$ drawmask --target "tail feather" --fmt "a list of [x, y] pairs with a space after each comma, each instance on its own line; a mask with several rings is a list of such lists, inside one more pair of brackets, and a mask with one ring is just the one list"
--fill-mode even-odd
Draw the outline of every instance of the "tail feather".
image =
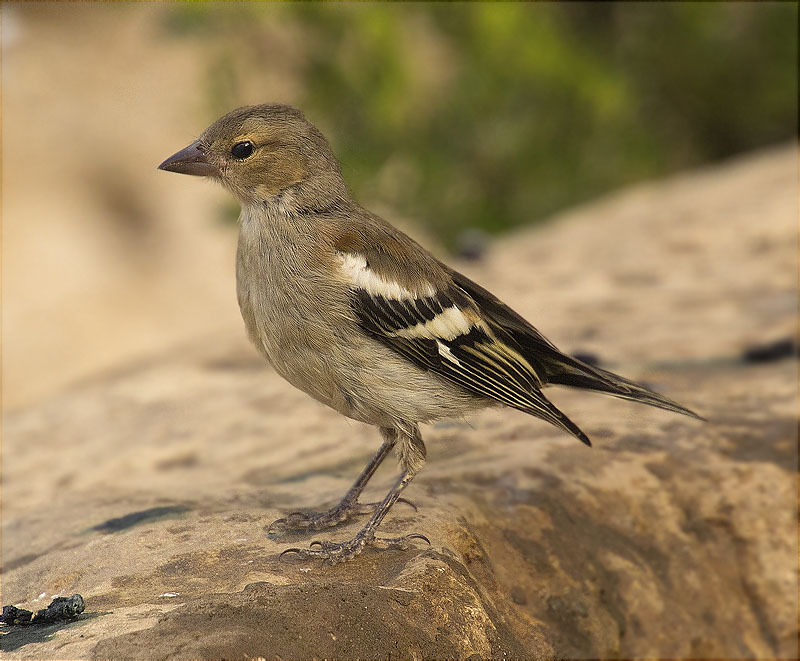
[[550, 362], [546, 367], [548, 373], [547, 380], [550, 384], [559, 385], [596, 391], [623, 399], [634, 401], [689, 416], [701, 420], [706, 419], [689, 409], [635, 382], [603, 369], [589, 365], [571, 357], [562, 354], [557, 361]]
[[571, 434], [587, 446], [591, 447], [591, 442], [589, 438], [582, 430], [539, 391], [534, 391], [533, 395], [537, 403], [537, 407], [531, 407], [523, 410], [528, 413], [542, 419]]

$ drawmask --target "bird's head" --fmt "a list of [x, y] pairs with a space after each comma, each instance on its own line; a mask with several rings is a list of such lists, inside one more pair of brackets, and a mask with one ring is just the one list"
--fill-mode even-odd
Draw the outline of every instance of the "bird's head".
[[159, 165], [159, 169], [191, 175], [211, 177], [218, 180], [234, 194], [242, 205], [268, 202], [281, 193], [294, 188], [302, 195], [304, 183], [315, 191], [344, 189], [338, 164], [326, 139], [304, 116], [301, 111], [286, 105], [257, 105], [235, 109], [210, 125], [197, 140]]

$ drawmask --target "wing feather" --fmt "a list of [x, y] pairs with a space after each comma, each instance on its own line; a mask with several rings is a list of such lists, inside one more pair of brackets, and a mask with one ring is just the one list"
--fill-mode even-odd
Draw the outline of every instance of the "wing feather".
[[[567, 431], [590, 446], [587, 436], [539, 392], [545, 380], [518, 349], [512, 335], [483, 317], [482, 311], [466, 289], [451, 281], [449, 289], [443, 290], [427, 286], [420, 287], [421, 294], [413, 294], [386, 280], [383, 291], [381, 278], [360, 272], [350, 283], [352, 308], [363, 330], [382, 343], [419, 366], [435, 373], [477, 396], [496, 401], [539, 417]], [[346, 263], [364, 265], [360, 269], [368, 269], [368, 259], [360, 260], [350, 257]]]
[[593, 390], [621, 398], [635, 401], [703, 420], [698, 414], [664, 396], [621, 376], [595, 366], [587, 364], [560, 351], [534, 327], [522, 317], [486, 290], [456, 271], [449, 270], [455, 287], [471, 298], [480, 307], [483, 317], [498, 337], [503, 339], [506, 344], [515, 346], [527, 362], [532, 365], [545, 383]]

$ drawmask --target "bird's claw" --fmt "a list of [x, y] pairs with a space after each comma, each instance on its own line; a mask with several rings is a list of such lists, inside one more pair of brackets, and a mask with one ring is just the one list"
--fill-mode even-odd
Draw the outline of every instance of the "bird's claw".
[[410, 541], [417, 539], [422, 540], [430, 546], [431, 542], [427, 536], [419, 533], [413, 533], [407, 535], [395, 538], [375, 538], [371, 544], [377, 548], [386, 549], [407, 550], [410, 546]]
[[341, 503], [335, 507], [324, 512], [312, 512], [296, 511], [274, 521], [266, 529], [267, 535], [275, 535], [281, 532], [291, 531], [316, 530], [334, 526], [350, 517], [353, 513], [355, 506]]
[[415, 504], [415, 503], [405, 498], [401, 498], [403, 497], [397, 499], [396, 504], [403, 503], [409, 505], [416, 512], [418, 511], [418, 507]]
[[273, 521], [266, 529], [267, 535], [274, 535], [287, 523], [288, 519], [285, 517]]
[[310, 543], [308, 548], [293, 548], [287, 549], [280, 554], [278, 558], [282, 558], [288, 554], [295, 554], [302, 559], [317, 558], [322, 559], [324, 565], [335, 564], [349, 560], [360, 554], [366, 544], [365, 540], [358, 536], [348, 542], [340, 543], [335, 543], [324, 541], [316, 540]]
[[[372, 514], [380, 504], [376, 502], [363, 504], [359, 503], [349, 503], [344, 501], [329, 510], [322, 512], [294, 511], [272, 522], [266, 529], [267, 535], [274, 536], [282, 532], [292, 531], [319, 530], [337, 525], [347, 520], [353, 516]], [[396, 503], [403, 503], [412, 507], [415, 512], [419, 509], [411, 500], [399, 498]]]
[[[353, 559], [362, 552], [365, 546], [372, 546], [381, 549], [407, 550], [411, 546], [410, 542], [417, 539], [426, 542], [429, 546], [431, 543], [428, 537], [419, 533], [414, 533], [395, 538], [381, 538], [358, 535], [351, 540], [341, 543], [336, 543], [325, 541], [315, 540], [310, 543], [308, 548], [292, 548], [284, 550], [278, 557], [282, 558], [288, 554], [296, 554], [300, 559], [318, 558], [322, 560], [324, 565], [335, 564]], [[316, 546], [320, 548], [311, 548]]]

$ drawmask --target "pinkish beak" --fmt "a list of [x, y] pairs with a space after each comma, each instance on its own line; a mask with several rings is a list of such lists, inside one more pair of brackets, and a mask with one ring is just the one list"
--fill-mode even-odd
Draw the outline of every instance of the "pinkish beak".
[[221, 176], [221, 172], [219, 168], [208, 160], [206, 151], [202, 144], [198, 140], [168, 158], [158, 166], [158, 169], [190, 175], [199, 176]]

